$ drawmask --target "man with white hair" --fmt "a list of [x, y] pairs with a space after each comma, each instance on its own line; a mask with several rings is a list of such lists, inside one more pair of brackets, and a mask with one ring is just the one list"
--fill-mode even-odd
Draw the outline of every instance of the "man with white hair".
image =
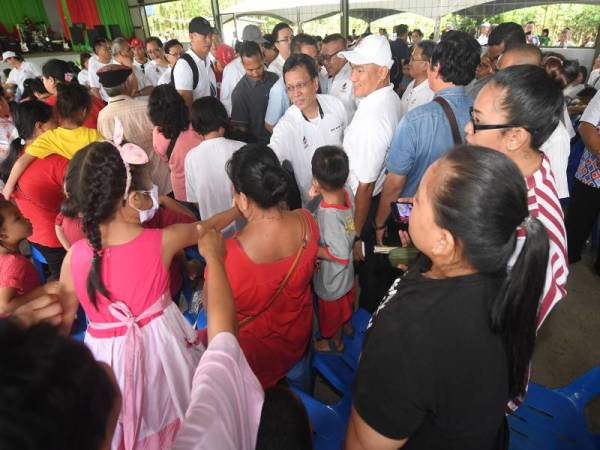
[[132, 73], [137, 81], [137, 88], [136, 95], [145, 96], [150, 94], [154, 87], [149, 82], [140, 67], [134, 64], [134, 53], [129, 42], [124, 38], [120, 37], [113, 40], [111, 48], [113, 59], [116, 63], [123, 65], [132, 69]]

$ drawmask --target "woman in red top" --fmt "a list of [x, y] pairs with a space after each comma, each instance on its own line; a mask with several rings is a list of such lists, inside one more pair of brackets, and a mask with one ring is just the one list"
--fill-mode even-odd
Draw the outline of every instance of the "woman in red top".
[[[33, 232], [29, 239], [41, 252], [47, 260], [51, 276], [58, 278], [65, 252], [57, 238], [55, 232], [54, 223], [64, 197], [63, 190], [63, 181], [68, 161], [59, 155], [52, 155], [43, 159], [35, 159], [27, 168], [19, 179], [17, 187], [13, 193], [13, 197], [23, 215], [31, 221], [33, 228]], [[28, 145], [44, 132], [56, 127], [51, 107], [44, 103], [36, 100], [32, 100], [17, 105], [13, 115], [13, 120], [19, 134], [19, 138], [15, 139], [10, 146], [9, 154], [0, 166], [0, 178], [7, 180], [14, 163]]]
[[[45, 63], [42, 69], [42, 80], [45, 88], [51, 95], [43, 101], [54, 108], [57, 101], [57, 85], [60, 83], [72, 83], [75, 77], [67, 62], [56, 59], [52, 59]], [[83, 127], [97, 129], [97, 120], [99, 112], [104, 108], [105, 104], [102, 100], [97, 97], [92, 95], [91, 107], [87, 117], [83, 124]]]
[[283, 207], [289, 187], [289, 177], [281, 167], [275, 153], [267, 147], [256, 145], [248, 145], [235, 152], [228, 164], [227, 170], [234, 188], [234, 201], [248, 223], [240, 233], [226, 241], [227, 253], [225, 259], [225, 266], [235, 299], [239, 329], [240, 344], [252, 369], [265, 389], [275, 385], [302, 357], [309, 343], [312, 327], [312, 299], [310, 284], [315, 267], [319, 238], [318, 226], [307, 210], [288, 211]]

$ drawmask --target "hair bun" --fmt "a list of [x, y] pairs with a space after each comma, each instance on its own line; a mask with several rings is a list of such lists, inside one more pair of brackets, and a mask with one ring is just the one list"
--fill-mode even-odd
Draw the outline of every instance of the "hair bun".
[[272, 165], [265, 165], [263, 170], [262, 179], [262, 188], [265, 193], [265, 197], [270, 199], [269, 203], [276, 204], [282, 200], [284, 200], [289, 187], [289, 180], [286, 173], [283, 168]]

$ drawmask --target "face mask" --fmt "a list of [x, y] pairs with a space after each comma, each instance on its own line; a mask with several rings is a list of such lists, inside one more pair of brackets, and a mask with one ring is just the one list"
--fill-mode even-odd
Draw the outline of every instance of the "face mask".
[[144, 223], [151, 220], [155, 215], [159, 207], [159, 203], [158, 186], [154, 184], [150, 193], [152, 201], [152, 205], [149, 209], [145, 210], [141, 210], [134, 208], [139, 213], [140, 223]]

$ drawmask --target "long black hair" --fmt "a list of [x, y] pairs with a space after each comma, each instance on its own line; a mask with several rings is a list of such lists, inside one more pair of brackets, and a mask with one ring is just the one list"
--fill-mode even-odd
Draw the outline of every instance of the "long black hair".
[[85, 156], [81, 164], [79, 178], [77, 199], [79, 211], [82, 217], [84, 231], [93, 250], [92, 265], [88, 275], [87, 284], [87, 293], [92, 303], [96, 306], [98, 292], [110, 299], [110, 295], [101, 278], [102, 254], [102, 239], [99, 225], [111, 218], [118, 206], [124, 199], [126, 184], [126, 168], [118, 150], [110, 142], [95, 142], [82, 149], [78, 153], [85, 152]]
[[19, 137], [13, 140], [10, 144], [8, 155], [5, 160], [0, 163], [0, 178], [5, 182], [7, 181], [14, 164], [21, 154], [22, 150], [24, 146], [20, 140], [28, 140], [34, 137], [36, 123], [47, 123], [53, 116], [52, 108], [45, 103], [37, 100], [31, 100], [16, 105], [12, 113], [13, 123], [17, 130]]
[[42, 73], [45, 78], [50, 78], [54, 79], [58, 83], [71, 83], [74, 79], [76, 83], [76, 77], [73, 76], [73, 72], [71, 67], [66, 61], [57, 59], [51, 59], [45, 63], [42, 67]]
[[[433, 206], [436, 223], [451, 233], [462, 245], [465, 257], [479, 273], [503, 277], [504, 281], [490, 308], [490, 321], [492, 330], [502, 336], [508, 360], [510, 398], [523, 394], [526, 386], [526, 371], [532, 355], [535, 339], [537, 307], [544, 287], [549, 247], [548, 235], [542, 223], [529, 215], [526, 184], [518, 168], [509, 158], [497, 151], [473, 146], [461, 146], [448, 153], [441, 161], [444, 169], [433, 194]], [[508, 264], [517, 247], [517, 232], [521, 226], [526, 234], [525, 242], [512, 268], [508, 270]]]
[[493, 76], [490, 83], [504, 89], [506, 93], [502, 101], [501, 106], [508, 116], [507, 121], [514, 124], [518, 124], [528, 129], [531, 134], [531, 147], [538, 149], [550, 136], [558, 125], [564, 109], [564, 98], [561, 87], [542, 68], [531, 65], [516, 65], [502, 70]]
[[156, 87], [152, 92], [149, 98], [148, 105], [149, 116], [152, 123], [156, 126], [166, 139], [172, 139], [177, 136], [182, 132], [188, 129], [190, 122], [189, 115], [189, 111], [183, 99], [177, 92], [173, 86], [169, 84], [164, 84]]

